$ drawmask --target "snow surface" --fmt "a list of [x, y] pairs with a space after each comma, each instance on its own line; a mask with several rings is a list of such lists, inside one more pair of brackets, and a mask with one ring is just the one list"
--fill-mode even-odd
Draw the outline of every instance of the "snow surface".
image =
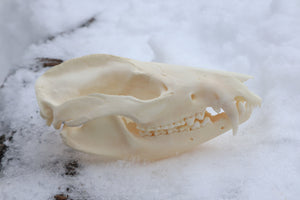
[[[132, 0], [128, 1], [92, 0], [85, 1], [59, 0], [46, 1], [38, 0], [2, 0], [0, 4], [0, 65], [1, 69], [0, 83], [10, 70], [11, 72], [0, 92], [0, 136], [4, 134], [10, 136], [14, 131], [13, 140], [5, 142], [9, 147], [2, 161], [4, 167], [0, 175], [0, 200], [21, 199], [53, 199], [54, 195], [61, 193], [69, 194], [72, 199], [220, 199], [224, 200], [247, 199], [258, 199], [271, 200], [280, 199], [297, 200], [300, 195], [300, 135], [298, 125], [300, 106], [299, 78], [300, 72], [300, 0], [270, 0], [258, 1], [218, 0], [202, 1], [190, 0], [144, 1]], [[238, 136], [233, 137], [230, 132], [200, 146], [193, 151], [176, 157], [152, 163], [138, 163], [123, 161], [104, 161], [97, 157], [74, 151], [62, 143], [59, 133], [51, 127], [46, 127], [45, 122], [40, 118], [34, 91], [34, 84], [37, 77], [44, 73], [46, 69], [37, 64], [36, 57], [58, 58], [63, 60], [94, 53], [107, 53], [145, 61], [154, 61], [239, 72], [249, 74], [256, 78], [247, 82], [248, 87], [263, 98], [262, 107], [254, 112], [250, 120], [240, 126]], [[77, 176], [64, 176], [64, 164], [70, 160], [78, 160], [79, 166]], [[92, 16], [97, 20], [88, 27], [77, 28]], [[52, 40], [46, 39], [50, 36], [57, 36]], [[64, 190], [68, 187], [72, 189], [68, 193]]]

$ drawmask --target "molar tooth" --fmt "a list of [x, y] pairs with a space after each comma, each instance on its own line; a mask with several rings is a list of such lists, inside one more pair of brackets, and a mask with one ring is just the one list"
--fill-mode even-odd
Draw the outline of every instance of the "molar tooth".
[[183, 119], [182, 121], [177, 122], [176, 121], [175, 126], [181, 126], [185, 124], [185, 121]]
[[199, 121], [196, 121], [193, 126], [192, 129], [196, 129], [200, 128], [200, 124]]
[[175, 132], [175, 129], [172, 129], [168, 130], [168, 133], [171, 134]]
[[145, 130], [144, 128], [137, 125], [136, 128], [142, 131], [146, 131]]
[[169, 124], [168, 127], [168, 129], [171, 129], [175, 127], [175, 125], [173, 124]]
[[169, 130], [174, 128], [176, 126], [172, 125], [168, 127]]
[[155, 137], [156, 136], [161, 135], [161, 130], [158, 130], [154, 132]]
[[169, 126], [167, 124], [166, 126], [162, 126], [162, 129], [169, 129]]
[[144, 137], [145, 136], [150, 136], [152, 134], [150, 132], [146, 131], [144, 132], [140, 132], [140, 135]]
[[205, 117], [205, 118], [201, 124], [202, 126], [206, 126], [208, 124], [212, 124], [212, 122], [210, 118], [209, 117]]
[[219, 107], [213, 107], [213, 109], [216, 113], [220, 113], [221, 112], [221, 108]]
[[188, 125], [190, 126], [194, 124], [195, 116], [192, 116], [186, 119], [187, 125]]
[[188, 130], [187, 129], [186, 127], [180, 127], [179, 130], [180, 132], [184, 132]]
[[148, 132], [152, 131], [156, 131], [156, 128], [150, 127], [152, 128], [147, 128], [147, 130]]
[[139, 131], [139, 135], [142, 136], [146, 135], [145, 134], [145, 132]]
[[205, 113], [206, 112], [201, 112], [196, 114], [196, 119], [201, 120], [203, 120]]

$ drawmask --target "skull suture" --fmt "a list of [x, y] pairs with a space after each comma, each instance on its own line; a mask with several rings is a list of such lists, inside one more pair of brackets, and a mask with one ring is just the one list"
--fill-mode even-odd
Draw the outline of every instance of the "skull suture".
[[250, 78], [249, 76], [235, 73], [209, 70], [158, 63], [142, 62], [109, 55], [92, 55], [67, 61], [49, 70], [36, 81], [36, 93], [41, 112], [41, 116], [46, 119], [49, 126], [52, 122], [57, 130], [64, 124], [61, 134], [67, 145], [82, 151], [122, 159], [138, 158], [148, 160], [153, 160], [175, 155], [186, 151], [231, 129], [235, 133], [239, 124], [245, 121], [250, 117], [253, 107], [260, 105], [261, 99], [247, 89], [243, 82]]

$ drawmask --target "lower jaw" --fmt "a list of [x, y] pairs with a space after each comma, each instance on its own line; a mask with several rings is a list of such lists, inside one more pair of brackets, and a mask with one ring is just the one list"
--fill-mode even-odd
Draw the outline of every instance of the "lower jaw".
[[[126, 128], [130, 133], [140, 137], [156, 137], [164, 135], [183, 134], [188, 134], [196, 131], [197, 132], [201, 131], [202, 128], [209, 125], [214, 124], [218, 121], [222, 119], [224, 119], [228, 120], [228, 117], [224, 112], [217, 115], [212, 116], [212, 115], [206, 112], [202, 120], [195, 119], [194, 123], [193, 124], [197, 123], [200, 125], [197, 127], [193, 127], [193, 125], [189, 125], [185, 124], [180, 126], [175, 127], [171, 129], [158, 129], [158, 131], [148, 131], [146, 135], [143, 130], [143, 134], [137, 127], [137, 124], [133, 121], [130, 119], [126, 117], [120, 116], [120, 119], [123, 123]], [[216, 126], [216, 128], [221, 130], [225, 129], [224, 125], [220, 124], [219, 126]], [[204, 120], [208, 120], [207, 124]]]
[[[135, 160], [142, 160], [153, 161], [177, 155], [193, 149], [198, 145], [208, 141], [226, 132], [232, 128], [230, 120], [227, 118], [221, 118], [210, 125], [188, 132], [175, 133], [167, 135], [163, 135], [150, 137], [143, 137], [131, 132], [124, 123], [121, 116], [113, 116], [96, 119], [89, 122], [81, 127], [64, 127], [62, 131], [62, 135], [66, 143], [75, 149], [86, 152], [116, 159]], [[106, 134], [101, 131], [105, 130], [109, 123], [109, 127], [114, 127], [114, 130], [109, 130]], [[249, 117], [245, 117], [240, 122], [246, 121]], [[105, 139], [100, 135], [105, 134]], [[221, 127], [225, 127], [222, 130]]]
[[[198, 145], [214, 138], [229, 130], [231, 127], [228, 120], [221, 120], [214, 123], [218, 126], [222, 126], [226, 124], [223, 130], [215, 131], [213, 126], [209, 125], [200, 129], [191, 131], [187, 133], [176, 133], [168, 135], [162, 135], [158, 137], [143, 137], [133, 134], [128, 130], [123, 122], [121, 116], [115, 116], [113, 117], [108, 117], [96, 119], [85, 124], [81, 127], [70, 127], [64, 126], [61, 133], [63, 139], [66, 144], [75, 149], [88, 153], [100, 155], [103, 157], [115, 159], [138, 160], [153, 161], [177, 155], [193, 149]], [[109, 125], [116, 128], [116, 129], [107, 130], [107, 134], [102, 131]]]
[[[162, 159], [182, 154], [195, 148], [199, 145], [208, 141], [216, 137], [221, 135], [231, 129], [231, 122], [227, 119], [221, 119], [213, 124], [203, 127], [199, 129], [188, 132], [175, 133], [167, 135], [163, 135], [150, 137], [142, 137], [137, 135], [133, 135], [128, 129], [128, 133], [134, 136], [134, 149], [131, 153], [126, 159], [136, 159], [149, 161], [153, 161]], [[214, 126], [224, 126], [224, 128], [216, 130]]]

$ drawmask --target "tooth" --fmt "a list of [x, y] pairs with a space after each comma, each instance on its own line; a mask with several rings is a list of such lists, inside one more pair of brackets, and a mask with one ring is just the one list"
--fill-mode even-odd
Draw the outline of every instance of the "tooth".
[[162, 126], [162, 129], [169, 129], [169, 126], [167, 124], [166, 126]]
[[177, 132], [176, 131], [176, 129], [172, 129], [168, 131], [170, 134]]
[[141, 134], [143, 136], [150, 136], [151, 135], [150, 132], [147, 131]]
[[243, 102], [239, 102], [238, 104], [238, 108], [240, 113], [241, 114], [245, 113], [246, 109], [245, 104]]
[[199, 121], [196, 121], [193, 126], [192, 129], [195, 129], [200, 128], [200, 124]]
[[220, 113], [221, 112], [221, 108], [219, 107], [213, 107], [213, 109], [216, 113]]
[[152, 131], [156, 131], [156, 129], [154, 128], [147, 128], [148, 133], [149, 132]]
[[189, 125], [190, 126], [194, 124], [195, 116], [191, 116], [193, 117], [188, 117], [190, 118], [186, 119], [187, 125]]
[[145, 129], [139, 126], [136, 126], [136, 128], [142, 131], [145, 131]]
[[201, 124], [202, 126], [206, 126], [208, 124], [212, 124], [212, 122], [210, 118], [209, 117], [205, 117], [205, 118]]
[[183, 121], [177, 122], [176, 121], [175, 126], [181, 126], [185, 124], [184, 120], [181, 120]]
[[239, 115], [235, 102], [229, 102], [226, 104], [225, 105], [223, 109], [225, 113], [226, 113], [229, 118], [231, 122], [232, 126], [233, 135], [236, 135], [239, 123]]
[[196, 114], [196, 119], [201, 120], [203, 120], [205, 112], [201, 112]]
[[181, 127], [179, 130], [181, 131], [179, 132], [183, 132], [187, 131], [186, 127]]
[[162, 131], [160, 130], [158, 130], [154, 132], [155, 136], [157, 136], [162, 134]]

